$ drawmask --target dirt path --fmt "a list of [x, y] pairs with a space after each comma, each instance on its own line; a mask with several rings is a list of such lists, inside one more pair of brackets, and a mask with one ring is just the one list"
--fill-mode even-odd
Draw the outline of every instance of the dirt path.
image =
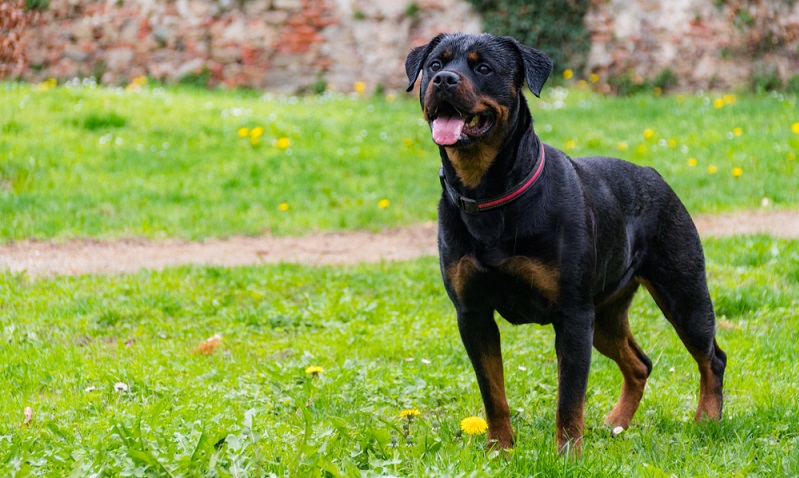
[[[405, 260], [436, 254], [436, 223], [427, 223], [373, 234], [362, 232], [321, 233], [300, 237], [238, 237], [192, 242], [174, 240], [158, 241], [136, 240], [112, 241], [76, 240], [60, 244], [53, 242], [22, 242], [0, 247], [0, 270], [25, 271], [31, 275], [45, 275], [130, 272], [145, 268], [156, 269], [183, 264], [202, 264], [232, 266], [265, 263], [289, 262], [310, 265], [347, 264], [366, 262]], [[773, 211], [769, 212], [744, 212], [715, 215], [701, 215], [694, 218], [701, 236], [727, 236], [741, 234], [767, 233], [778, 237], [799, 239], [799, 211]]]

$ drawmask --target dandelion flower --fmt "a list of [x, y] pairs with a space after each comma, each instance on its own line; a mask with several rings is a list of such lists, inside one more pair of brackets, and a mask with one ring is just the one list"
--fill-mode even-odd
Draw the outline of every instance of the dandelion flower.
[[413, 144], [413, 139], [407, 137], [403, 139], [403, 144], [408, 147], [412, 146]]
[[626, 151], [628, 148], [628, 144], [625, 142], [618, 142], [616, 146], [617, 146], [618, 149], [622, 151]]
[[725, 104], [723, 99], [719, 98], [713, 101], [715, 102], [713, 103], [715, 108], [718, 109], [722, 108], [724, 105]]
[[565, 69], [563, 73], [563, 78], [567, 80], [572, 78], [573, 76], [573, 71], [570, 69]]
[[364, 93], [365, 89], [366, 89], [366, 85], [363, 81], [358, 81], [354, 83], [354, 89], [356, 93], [360, 94]]
[[460, 427], [463, 432], [469, 435], [482, 434], [487, 430], [488, 426], [485, 420], [479, 417], [473, 417], [468, 417], [462, 420], [460, 424]]
[[589, 81], [592, 83], [597, 83], [599, 80], [599, 75], [595, 73], [592, 73], [589, 77]]
[[742, 176], [743, 173], [742, 168], [738, 167], [734, 167], [736, 168], [733, 168], [732, 173], [734, 177], [738, 177]]
[[378, 202], [378, 207], [382, 209], [389, 207], [390, 203], [391, 202], [387, 199], [383, 199]]
[[736, 99], [735, 95], [727, 94], [722, 97], [724, 104], [729, 105], [734, 104], [736, 100]]
[[250, 137], [253, 138], [257, 138], [261, 137], [264, 133], [264, 128], [259, 126], [254, 128], [249, 132]]
[[285, 202], [281, 203], [280, 203], [278, 207], [279, 211], [284, 212], [289, 210], [290, 208], [289, 204]]
[[696, 158], [692, 157], [688, 159], [688, 164], [690, 167], [694, 167], [697, 166], [698, 162]]
[[645, 144], [641, 144], [637, 146], [636, 151], [637, 153], [642, 154], [646, 153], [647, 151], [647, 147]]
[[673, 139], [671, 139], [667, 141], [667, 145], [669, 148], [673, 148], [677, 146], [677, 141]]
[[249, 129], [245, 127], [242, 127], [238, 129], [238, 136], [241, 137], [245, 137], [249, 136]]
[[707, 170], [709, 174], [715, 174], [718, 172], [718, 168], [714, 165], [709, 165], [711, 166], [708, 166]]
[[733, 135], [737, 137], [742, 135], [742, 128], [738, 127], [737, 127], [732, 130]]
[[651, 129], [647, 129], [649, 128], [645, 129], [643, 133], [643, 137], [646, 139], [649, 139], [653, 137], [654, 135], [654, 131]]
[[318, 366], [310, 366], [305, 369], [305, 373], [308, 374], [313, 374], [311, 375], [316, 376], [319, 374], [324, 373], [324, 371], [322, 367]]
[[574, 140], [570, 140], [566, 142], [564, 146], [564, 149], [568, 150], [573, 149], [576, 147], [576, 143]]
[[280, 137], [276, 142], [276, 144], [277, 148], [285, 150], [291, 146], [291, 141], [289, 138], [285, 137]]
[[588, 88], [587, 87], [587, 82], [584, 80], [579, 80], [578, 83], [578, 87], [582, 89]]
[[116, 382], [114, 386], [114, 390], [117, 392], [127, 392], [129, 388], [128, 385], [122, 382]]
[[385, 98], [387, 102], [392, 103], [396, 100], [396, 95], [391, 93], [388, 93]]
[[656, 96], [661, 96], [662, 94], [662, 88], [658, 87], [654, 87], [653, 90], [653, 94]]
[[797, 123], [793, 123], [791, 127], [792, 132], [796, 134], [799, 134], [799, 122], [795, 122]]
[[406, 418], [410, 420], [419, 415], [420, 411], [416, 409], [406, 409], [400, 412], [400, 417], [402, 418]]
[[788, 153], [787, 158], [788, 161], [793, 161], [795, 158], [795, 153], [791, 152], [792, 153]]

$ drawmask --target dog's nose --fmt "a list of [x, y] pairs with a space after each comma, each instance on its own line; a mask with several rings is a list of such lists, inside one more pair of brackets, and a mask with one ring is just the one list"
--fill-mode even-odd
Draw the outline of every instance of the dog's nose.
[[460, 79], [459, 75], [451, 71], [440, 71], [435, 75], [433, 79], [433, 83], [437, 88], [444, 89], [453, 89], [459, 85]]

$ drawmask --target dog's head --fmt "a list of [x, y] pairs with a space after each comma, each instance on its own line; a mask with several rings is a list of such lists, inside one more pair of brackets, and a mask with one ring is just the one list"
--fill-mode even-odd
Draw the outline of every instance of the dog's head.
[[469, 149], [484, 143], [496, 145], [501, 143], [512, 125], [524, 81], [537, 97], [552, 70], [552, 62], [546, 55], [539, 51], [521, 44], [511, 37], [498, 37], [490, 35], [440, 34], [427, 44], [412, 50], [406, 60], [406, 71], [409, 81], [408, 91], [412, 90], [421, 71], [420, 98], [425, 118], [431, 126], [433, 139], [437, 144], [448, 148]]

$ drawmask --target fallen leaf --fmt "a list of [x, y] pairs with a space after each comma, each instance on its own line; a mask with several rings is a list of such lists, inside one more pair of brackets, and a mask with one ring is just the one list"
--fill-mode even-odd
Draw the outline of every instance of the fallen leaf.
[[222, 336], [219, 334], [214, 334], [213, 336], [202, 342], [198, 344], [194, 351], [195, 354], [209, 355], [213, 353], [221, 344], [222, 340]]
[[741, 330], [742, 328], [740, 325], [726, 320], [719, 320], [718, 323], [719, 327], [726, 330]]

